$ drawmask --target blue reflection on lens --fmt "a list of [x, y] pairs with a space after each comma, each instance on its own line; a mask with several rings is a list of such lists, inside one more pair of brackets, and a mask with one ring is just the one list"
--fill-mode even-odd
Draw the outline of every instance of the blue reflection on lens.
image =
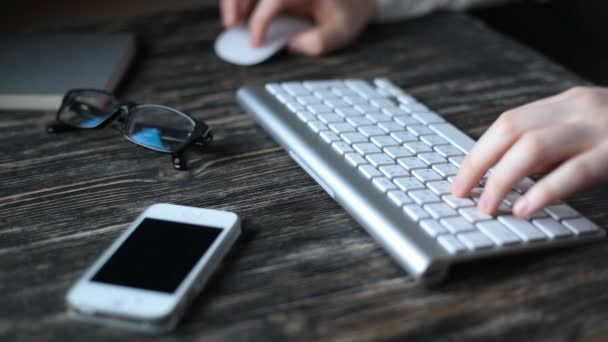
[[161, 133], [159, 129], [155, 128], [144, 128], [139, 131], [131, 136], [132, 139], [146, 146], [147, 146], [162, 150], [166, 150], [161, 138]]
[[103, 118], [97, 117], [91, 117], [91, 118], [81, 122], [79, 125], [82, 127], [89, 128], [97, 126], [99, 123], [103, 121]]

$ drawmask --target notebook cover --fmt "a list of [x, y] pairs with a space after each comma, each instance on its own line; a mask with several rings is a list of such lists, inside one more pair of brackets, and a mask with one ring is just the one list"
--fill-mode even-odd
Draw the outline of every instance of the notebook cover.
[[104, 89], [108, 91], [113, 91], [126, 70], [133, 56], [135, 45], [134, 35], [127, 33], [0, 33], [0, 109], [56, 110], [60, 104], [62, 97], [69, 89], [80, 88]]

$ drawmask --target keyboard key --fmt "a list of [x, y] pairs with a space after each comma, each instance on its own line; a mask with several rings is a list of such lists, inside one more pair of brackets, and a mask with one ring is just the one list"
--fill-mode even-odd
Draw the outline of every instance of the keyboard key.
[[383, 136], [387, 133], [383, 130], [377, 126], [373, 125], [375, 126], [364, 126], [358, 127], [358, 131], [367, 137], [379, 136]]
[[418, 179], [422, 182], [427, 183], [425, 182], [437, 181], [442, 180], [442, 177], [434, 171], [429, 169], [418, 169], [412, 171], [412, 175]]
[[307, 122], [315, 120], [317, 120], [316, 116], [311, 113], [305, 111], [301, 111], [296, 113], [298, 118], [303, 122], [307, 123]]
[[333, 123], [328, 125], [329, 129], [338, 134], [353, 132], [356, 132], [356, 129], [351, 125], [347, 123], [343, 122], [338, 122], [340, 123]]
[[341, 141], [341, 138], [336, 134], [332, 132], [328, 131], [324, 131], [320, 133], [321, 138], [327, 143], [330, 144], [333, 142], [337, 141]]
[[307, 89], [299, 82], [285, 82], [281, 84], [284, 90], [291, 94], [295, 96], [298, 95], [306, 95], [310, 93], [308, 89]]
[[489, 237], [496, 245], [501, 246], [516, 244], [521, 242], [521, 240], [518, 236], [505, 226], [497, 221], [493, 220], [491, 221], [484, 221], [477, 224], [477, 228]]
[[416, 191], [412, 191], [408, 192], [408, 194], [417, 204], [422, 205], [430, 203], [439, 202], [440, 202], [440, 198], [428, 190], [414, 190]]
[[432, 152], [432, 148], [429, 146], [421, 142], [407, 142], [405, 143], [404, 144], [404, 148], [405, 147], [413, 153], [416, 154], [427, 152]]
[[380, 109], [388, 107], [393, 107], [397, 108], [395, 102], [392, 101], [386, 98], [374, 98], [370, 100], [370, 103], [374, 106]]
[[393, 203], [399, 207], [400, 207], [406, 204], [410, 204], [414, 202], [413, 201], [405, 192], [398, 190], [392, 190], [388, 192], [388, 196], [392, 203]]
[[429, 108], [419, 102], [412, 102], [414, 103], [403, 104], [401, 107], [408, 111], [412, 113], [417, 112], [428, 112], [429, 110]]
[[442, 203], [432, 203], [434, 204], [429, 204], [424, 206], [424, 208], [433, 218], [438, 219], [446, 217], [454, 216], [458, 215], [457, 212], [446, 204]]
[[383, 107], [382, 112], [388, 115], [393, 117], [400, 116], [408, 115], [409, 116], [408, 112], [407, 112], [400, 108], [396, 107], [390, 107], [388, 108], [384, 108]]
[[339, 97], [337, 95], [332, 92], [328, 90], [318, 90], [313, 92], [313, 95], [322, 100], [333, 99], [339, 99]]
[[556, 205], [552, 205], [545, 208], [545, 212], [555, 219], [560, 220], [582, 216], [578, 212], [566, 204], [558, 204]]
[[284, 103], [291, 112], [296, 113], [300, 111], [305, 111], [306, 109], [305, 107], [300, 104], [296, 102], [286, 102]]
[[418, 158], [424, 162], [429, 165], [440, 164], [446, 163], [446, 159], [437, 153], [435, 152], [429, 152], [427, 153], [422, 153], [417, 156]]
[[323, 104], [320, 104], [316, 105], [309, 105], [305, 107], [311, 112], [315, 114], [328, 113], [332, 113], [333, 109]]
[[300, 96], [296, 97], [296, 100], [301, 104], [305, 106], [308, 105], [313, 105], [322, 104], [320, 99], [312, 95], [307, 95], [305, 96]]
[[393, 117], [393, 120], [399, 124], [405, 127], [419, 124], [419, 122], [411, 116], [409, 115], [403, 115], [401, 116], [397, 116]]
[[466, 249], [465, 245], [459, 240], [455, 237], [451, 235], [442, 235], [437, 238], [437, 241], [448, 253], [453, 254], [464, 252]]
[[451, 193], [450, 189], [451, 185], [449, 182], [445, 181], [439, 181], [435, 182], [430, 182], [426, 184], [429, 189], [434, 193], [438, 195], [446, 195]]
[[519, 183], [519, 184], [514, 187], [515, 190], [521, 193], [524, 193], [531, 188], [534, 184], [534, 183], [531, 179], [527, 178], [526, 178]]
[[515, 233], [523, 240], [527, 242], [530, 241], [535, 241], [546, 240], [547, 236], [529, 222], [523, 219], [518, 218], [514, 216], [508, 215], [506, 216], [499, 216], [498, 220], [509, 228]]
[[265, 85], [266, 90], [272, 94], [276, 94], [281, 92], [283, 91], [282, 87], [279, 84], [275, 83], [269, 83]]
[[406, 132], [394, 132], [389, 135], [393, 138], [398, 142], [401, 143], [409, 142], [413, 142], [418, 140], [415, 136], [410, 133]]
[[401, 178], [395, 178], [394, 182], [401, 190], [406, 191], [421, 190], [425, 189], [425, 188], [424, 184], [419, 181], [415, 178], [411, 177], [405, 177]]
[[439, 145], [434, 147], [434, 150], [443, 156], [446, 157], [458, 156], [463, 154], [459, 149], [451, 145]]
[[326, 113], [322, 114], [318, 114], [317, 116], [319, 120], [325, 124], [328, 124], [342, 122], [345, 120], [342, 117], [336, 114], [330, 113]]
[[403, 131], [404, 131], [404, 127], [399, 124], [395, 122], [391, 121], [392, 122], [382, 122], [378, 123], [378, 127], [379, 127], [389, 134], [388, 133]]
[[514, 191], [510, 191], [506, 196], [504, 200], [504, 202], [512, 206], [519, 197], [521, 197], [522, 196], [518, 193]]
[[342, 86], [338, 87], [333, 87], [332, 90], [333, 93], [340, 97], [351, 96], [358, 96], [358, 94], [352, 90], [346, 87]]
[[371, 105], [367, 104], [359, 103], [354, 106], [355, 110], [356, 110], [363, 114], [370, 114], [374, 113], [386, 116], [386, 115], [380, 113], [379, 109]]
[[596, 233], [600, 231], [599, 227], [597, 226], [591, 221], [586, 218], [580, 217], [582, 218], [570, 219], [564, 220], [562, 223], [576, 234], [581, 235], [592, 233]]
[[358, 111], [357, 112], [354, 108], [348, 107], [342, 107], [340, 108], [336, 108], [335, 111], [337, 114], [346, 118], [351, 117], [355, 117], [363, 115]]
[[464, 159], [464, 156], [452, 156], [454, 157], [449, 157], [448, 160], [449, 162], [458, 167], [460, 167]]
[[466, 207], [468, 208], [463, 208], [459, 210], [459, 213], [466, 219], [470, 222], [475, 223], [486, 220], [491, 220], [494, 218], [493, 217], [487, 214], [481, 212], [478, 208], [479, 207]]
[[375, 136], [370, 138], [371, 142], [378, 146], [378, 147], [383, 148], [393, 146], [399, 146], [399, 143], [389, 136], [384, 135], [382, 136]]
[[332, 148], [338, 153], [342, 155], [346, 154], [347, 153], [354, 152], [354, 151], [350, 145], [342, 141], [338, 141], [340, 142], [336, 142], [332, 143]]
[[405, 157], [409, 157], [413, 155], [410, 151], [403, 147], [399, 146], [391, 146], [393, 147], [388, 147], [383, 149], [385, 153], [386, 153], [392, 158], [397, 159]]
[[572, 231], [567, 228], [553, 218], [546, 218], [542, 219], [536, 219], [532, 221], [535, 226], [540, 229], [550, 238], [558, 238], [570, 236], [573, 234]]
[[370, 140], [363, 135], [359, 133], [345, 133], [340, 135], [343, 140], [347, 143], [352, 145], [352, 144], [364, 142], [368, 142]]
[[414, 204], [410, 204], [412, 205], [404, 205], [403, 209], [406, 215], [415, 221], [419, 221], [425, 219], [430, 218], [430, 216], [423, 208], [418, 205]]
[[387, 155], [383, 153], [380, 153], [376, 154], [370, 154], [366, 155], [366, 159], [373, 165], [377, 167], [385, 165], [390, 165], [395, 163], [395, 161]]
[[390, 190], [396, 190], [397, 188], [390, 180], [390, 179], [383, 177], [375, 177], [377, 178], [373, 178], [372, 182], [376, 188], [383, 192], [386, 192]]
[[407, 129], [408, 131], [416, 136], [419, 136], [433, 134], [433, 130], [432, 132], [427, 126], [419, 125], [410, 125], [412, 126], [408, 126]]
[[432, 112], [416, 112], [412, 114], [413, 117], [422, 123], [426, 125], [433, 123], [440, 123], [446, 121], [440, 116]]
[[375, 145], [371, 143], [357, 143], [359, 144], [355, 144], [352, 146], [356, 152], [363, 156], [374, 153], [381, 153], [382, 151]]
[[361, 97], [357, 94], [356, 96], [347, 96], [343, 97], [343, 100], [348, 103], [352, 105], [363, 104], [367, 103], [369, 101], [366, 99]]
[[427, 234], [432, 237], [436, 237], [439, 235], [447, 233], [445, 229], [438, 221], [434, 220], [424, 220], [420, 222], [420, 225]]
[[350, 107], [350, 104], [345, 101], [341, 99], [332, 99], [328, 100], [325, 100], [324, 103], [325, 105], [334, 109], [342, 107]]
[[350, 124], [356, 127], [361, 126], [369, 126], [374, 124], [370, 120], [363, 116], [351, 116], [346, 118], [346, 121]]
[[457, 233], [469, 231], [476, 229], [474, 226], [462, 217], [451, 217], [444, 219], [440, 220], [440, 222], [449, 232], [453, 233]]
[[391, 122], [392, 120], [393, 119], [389, 116], [381, 113], [369, 113], [365, 115], [369, 120], [375, 123], [387, 122]]
[[381, 177], [382, 173], [375, 167], [371, 165], [367, 164], [359, 166], [359, 170], [366, 178], [370, 179], [376, 177]]
[[407, 177], [409, 176], [409, 172], [402, 167], [398, 165], [387, 165], [385, 166], [381, 166], [379, 169], [385, 176], [391, 179], [398, 177]]
[[441, 123], [437, 124], [432, 124], [428, 127], [438, 135], [442, 137], [463, 152], [468, 152], [472, 147], [475, 141], [454, 126], [448, 123]]
[[421, 140], [428, 145], [432, 146], [443, 145], [448, 144], [448, 142], [444, 139], [439, 136], [434, 134], [429, 134], [431, 135], [425, 135], [420, 138], [420, 140]]
[[460, 198], [453, 195], [447, 195], [442, 197], [443, 201], [449, 205], [453, 208], [458, 209], [460, 208], [473, 207], [475, 206], [475, 202], [468, 198]]
[[413, 157], [409, 157], [405, 158], [401, 158], [397, 160], [398, 163], [409, 171], [417, 169], [423, 169], [427, 167], [425, 163], [423, 163], [420, 159]]
[[306, 124], [308, 124], [309, 128], [313, 130], [316, 133], [318, 133], [322, 131], [327, 131], [328, 129], [328, 127], [326, 125], [319, 121], [310, 121]]
[[450, 164], [440, 164], [436, 165], [433, 165], [432, 168], [433, 170], [443, 177], [454, 176], [458, 173], [458, 169], [454, 166]]
[[357, 153], [347, 153], [345, 156], [345, 158], [352, 166], [357, 167], [357, 166], [367, 164], [367, 162], [362, 156]]
[[490, 248], [494, 246], [493, 242], [487, 237], [482, 233], [478, 231], [470, 232], [459, 234], [458, 237], [467, 247], [469, 250], [473, 251]]

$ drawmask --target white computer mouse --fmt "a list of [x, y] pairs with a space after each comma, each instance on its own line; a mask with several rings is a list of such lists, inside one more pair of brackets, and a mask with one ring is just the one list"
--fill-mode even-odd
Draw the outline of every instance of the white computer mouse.
[[258, 64], [268, 59], [284, 47], [292, 36], [300, 32], [307, 30], [313, 26], [311, 22], [302, 19], [286, 16], [282, 16], [275, 19], [270, 25], [265, 37], [264, 44], [258, 48], [253, 47], [250, 42], [250, 35], [246, 24], [244, 23], [226, 30], [219, 35], [215, 42], [215, 51], [218, 56], [225, 61], [234, 64], [247, 66]]

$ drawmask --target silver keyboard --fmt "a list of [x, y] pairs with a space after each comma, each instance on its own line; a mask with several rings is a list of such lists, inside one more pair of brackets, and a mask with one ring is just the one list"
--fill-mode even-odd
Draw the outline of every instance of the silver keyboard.
[[528, 219], [517, 218], [511, 214], [511, 204], [535, 183], [527, 178], [512, 190], [499, 208], [495, 218], [479, 211], [475, 205], [491, 170], [484, 177], [468, 198], [457, 198], [450, 193], [450, 184], [467, 152], [473, 145], [473, 140], [409, 94], [386, 79], [377, 79], [372, 82], [361, 80], [343, 80], [290, 82], [243, 87], [238, 92], [238, 101], [290, 154], [295, 161], [301, 166], [336, 200], [415, 278], [432, 283], [443, 280], [451, 264], [469, 260], [596, 240], [604, 236], [606, 232], [565, 203], [557, 202]]

